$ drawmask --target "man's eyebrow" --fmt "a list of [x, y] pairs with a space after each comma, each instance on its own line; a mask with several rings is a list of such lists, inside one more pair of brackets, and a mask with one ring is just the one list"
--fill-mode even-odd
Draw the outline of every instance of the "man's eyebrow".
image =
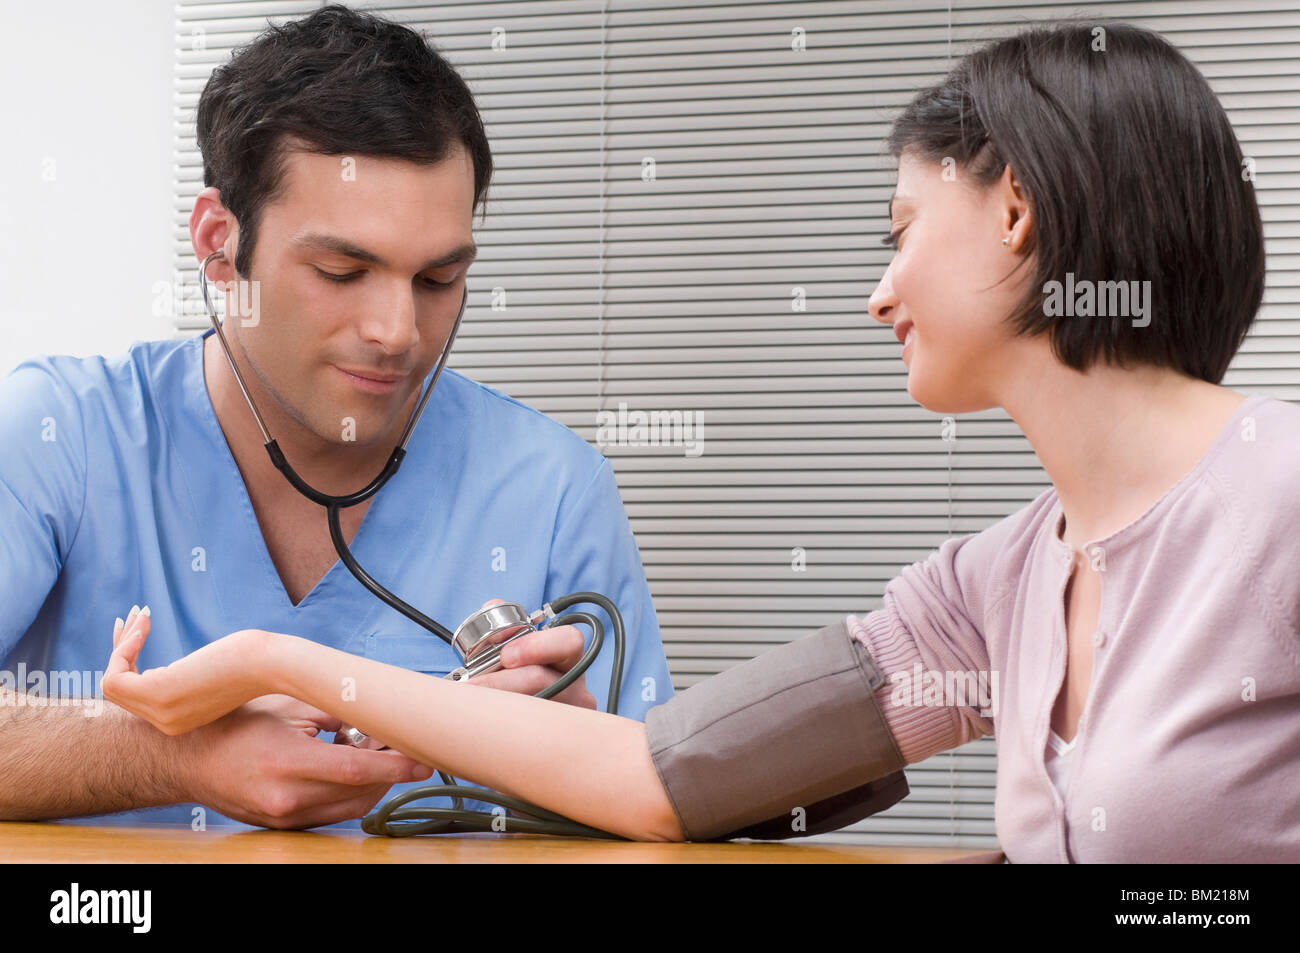
[[[340, 237], [323, 233], [308, 232], [295, 238], [292, 243], [295, 247], [313, 248], [340, 254], [361, 261], [387, 268], [388, 262], [380, 256]], [[472, 241], [461, 245], [450, 252], [438, 258], [429, 260], [420, 267], [419, 271], [475, 260], [477, 253], [477, 247]]]

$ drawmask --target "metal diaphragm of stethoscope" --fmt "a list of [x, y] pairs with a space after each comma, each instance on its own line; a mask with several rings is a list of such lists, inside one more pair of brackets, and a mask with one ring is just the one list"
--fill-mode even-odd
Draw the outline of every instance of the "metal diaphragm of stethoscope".
[[[453, 633], [388, 590], [366, 573], [349, 550], [341, 529], [339, 510], [367, 501], [395, 474], [405, 455], [405, 447], [444, 367], [465, 312], [468, 290], [463, 295], [460, 309], [428, 385], [382, 471], [366, 487], [354, 493], [338, 496], [322, 493], [305, 482], [288, 463], [257, 408], [232, 353], [209, 296], [206, 269], [211, 259], [225, 259], [224, 249], [218, 249], [204, 258], [198, 271], [204, 306], [240, 389], [255, 418], [272, 463], [299, 493], [326, 508], [332, 543], [345, 566], [374, 596], [454, 647], [464, 664], [444, 677], [459, 682], [499, 669], [503, 645], [540, 628], [582, 623], [592, 627], [593, 639], [578, 662], [556, 682], [536, 694], [547, 699], [565, 690], [585, 673], [601, 650], [605, 630], [597, 615], [578, 611], [556, 614], [586, 602], [604, 608], [613, 626], [615, 649], [606, 711], [617, 713], [626, 639], [621, 616], [613, 602], [599, 593], [579, 592], [555, 599], [531, 614], [519, 603], [507, 602], [487, 606], [470, 615]], [[491, 830], [613, 838], [618, 836], [592, 828], [492, 790], [455, 784], [453, 779], [438, 771], [444, 783], [414, 788], [395, 796], [363, 820], [362, 828], [369, 833], [394, 836]], [[512, 816], [463, 809], [463, 797], [470, 796], [516, 813]], [[438, 796], [452, 797], [453, 808], [402, 808], [409, 801]], [[367, 735], [346, 725], [340, 733], [355, 745], [365, 744]]]

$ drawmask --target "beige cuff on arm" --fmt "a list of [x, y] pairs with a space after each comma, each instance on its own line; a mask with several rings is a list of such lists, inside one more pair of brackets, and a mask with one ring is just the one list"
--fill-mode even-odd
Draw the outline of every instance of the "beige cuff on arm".
[[902, 770], [905, 763], [873, 693], [886, 680], [863, 645], [851, 637], [843, 620], [703, 681], [647, 712], [645, 723], [650, 753], [686, 839], [696, 841], [733, 837], [774, 838], [804, 836], [841, 827], [892, 806], [909, 792]]

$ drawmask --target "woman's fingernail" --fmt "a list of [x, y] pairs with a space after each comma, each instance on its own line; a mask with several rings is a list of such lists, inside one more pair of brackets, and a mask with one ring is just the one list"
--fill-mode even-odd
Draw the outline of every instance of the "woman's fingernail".
[[127, 617], [128, 621], [133, 618], [139, 613], [140, 609], [138, 605], [133, 605], [131, 610]]
[[115, 619], [115, 629], [124, 627], [125, 623], [122, 618], [119, 617]]
[[150, 616], [150, 609], [148, 605], [145, 605], [141, 611], [141, 615]]

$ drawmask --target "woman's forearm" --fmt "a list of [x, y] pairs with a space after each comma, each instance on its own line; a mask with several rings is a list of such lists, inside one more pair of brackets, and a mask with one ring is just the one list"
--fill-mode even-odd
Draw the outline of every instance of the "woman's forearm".
[[515, 796], [596, 828], [640, 840], [680, 840], [684, 837], [650, 756], [642, 722], [515, 693], [444, 680], [335, 650], [299, 637], [272, 633], [266, 653], [272, 692], [288, 694], [336, 716], [408, 756], [460, 778]]

